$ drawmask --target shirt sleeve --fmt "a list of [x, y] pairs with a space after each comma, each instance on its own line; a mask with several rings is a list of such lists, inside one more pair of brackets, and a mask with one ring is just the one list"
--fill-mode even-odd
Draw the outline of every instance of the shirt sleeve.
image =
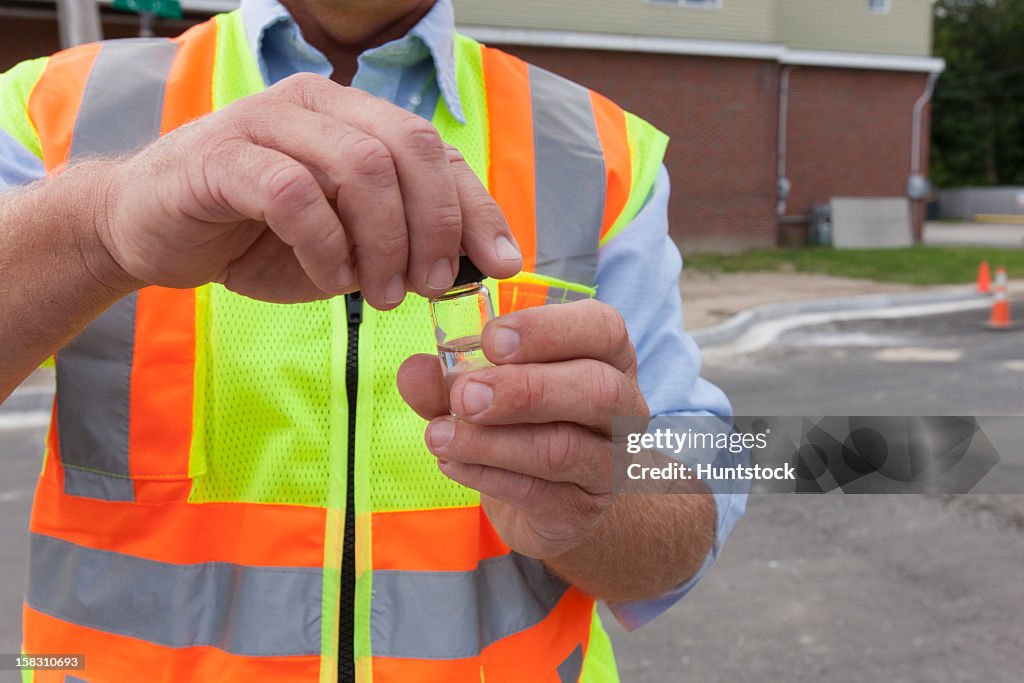
[[27, 105], [30, 94], [48, 62], [47, 57], [21, 62], [0, 75], [0, 191], [29, 183], [43, 177], [45, 173], [36, 132], [28, 114]]
[[0, 192], [6, 189], [30, 183], [43, 177], [45, 173], [42, 161], [2, 128], [0, 128]]
[[[597, 298], [616, 308], [623, 317], [638, 357], [638, 379], [652, 416], [708, 415], [731, 416], [731, 405], [722, 390], [700, 377], [701, 356], [696, 344], [683, 328], [683, 312], [679, 286], [682, 260], [678, 250], [668, 234], [668, 204], [670, 185], [667, 170], [662, 165], [647, 201], [634, 219], [601, 250], [596, 274]], [[717, 558], [723, 543], [745, 509], [746, 495], [726, 488], [713, 489], [712, 493], [716, 506], [716, 533], [714, 543], [697, 574], [676, 588], [654, 599], [610, 604], [610, 608], [623, 626], [629, 630], [639, 628], [664, 612], [693, 588]]]

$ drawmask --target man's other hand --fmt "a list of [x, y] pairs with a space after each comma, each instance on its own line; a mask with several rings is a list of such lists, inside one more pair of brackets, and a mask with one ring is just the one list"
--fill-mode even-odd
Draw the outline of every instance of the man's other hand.
[[429, 422], [425, 440], [445, 476], [480, 492], [483, 508], [503, 540], [516, 552], [539, 559], [553, 559], [581, 544], [613, 502], [611, 425], [613, 416], [648, 416], [648, 408], [638, 386], [636, 357], [621, 316], [612, 307], [595, 300], [526, 309], [494, 319], [483, 329], [482, 348], [495, 367], [468, 372], [456, 379], [448, 395], [436, 356], [419, 355], [407, 359], [398, 372], [398, 386], [407, 403]]
[[394, 308], [410, 290], [429, 297], [451, 287], [461, 247], [486, 274], [508, 278], [521, 268], [521, 255], [501, 212], [458, 152], [445, 144], [430, 123], [380, 99], [314, 75], [301, 74], [170, 133], [132, 157], [109, 163], [86, 239], [99, 240], [111, 258], [91, 259], [90, 270], [113, 290], [130, 289], [145, 285], [192, 288], [214, 280], [243, 295], [275, 302], [309, 301], [361, 289], [369, 303], [380, 310]]

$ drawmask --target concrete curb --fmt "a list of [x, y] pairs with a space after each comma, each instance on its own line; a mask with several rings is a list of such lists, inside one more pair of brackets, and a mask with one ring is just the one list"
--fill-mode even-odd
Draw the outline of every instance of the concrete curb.
[[691, 335], [700, 348], [705, 348], [725, 344], [735, 340], [758, 323], [804, 314], [864, 311], [867, 317], [879, 309], [952, 303], [988, 299], [989, 295], [961, 288], [950, 290], [857, 296], [798, 301], [758, 306], [739, 313], [723, 322], [708, 328], [691, 331]]

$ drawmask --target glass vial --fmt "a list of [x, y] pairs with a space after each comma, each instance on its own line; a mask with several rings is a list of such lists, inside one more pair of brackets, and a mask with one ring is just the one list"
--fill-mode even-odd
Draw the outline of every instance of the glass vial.
[[441, 295], [430, 299], [430, 304], [439, 358], [449, 391], [453, 382], [460, 374], [492, 365], [486, 358], [481, 348], [481, 333], [486, 323], [494, 317], [490, 294], [483, 282], [484, 276], [467, 256], [461, 256], [458, 274], [451, 289]]

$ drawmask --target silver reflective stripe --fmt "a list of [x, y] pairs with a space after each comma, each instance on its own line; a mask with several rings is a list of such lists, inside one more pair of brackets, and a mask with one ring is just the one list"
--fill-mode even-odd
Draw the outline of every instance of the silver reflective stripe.
[[165, 563], [85, 547], [33, 532], [30, 539], [30, 568], [26, 602], [31, 608], [68, 622], [169, 647], [211, 646], [239, 656], [291, 656], [320, 654], [322, 569], [297, 567], [253, 567], [221, 562], [181, 565]]
[[116, 303], [96, 319], [81, 333], [58, 352], [56, 365], [57, 411], [60, 457], [65, 469], [65, 493], [108, 500], [129, 501], [135, 498], [129, 474], [129, 398], [134, 339], [136, 297], [134, 293]]
[[604, 210], [606, 187], [605, 165], [588, 89], [537, 67], [529, 66], [533, 116], [536, 175], [536, 273], [591, 286], [596, 273], [598, 245]]
[[66, 675], [63, 683], [89, 683], [83, 679], [78, 678], [70, 675]]
[[378, 570], [373, 571], [373, 596], [371, 604], [371, 642], [374, 656], [428, 659], [452, 659], [476, 656], [488, 645], [538, 624], [556, 605], [568, 588], [568, 584], [547, 572], [541, 562], [513, 553], [481, 561], [476, 570], [464, 572], [445, 572]]
[[71, 159], [91, 154], [116, 154], [139, 149], [159, 136], [166, 83], [177, 48], [177, 44], [165, 38], [116, 40], [102, 43], [88, 78], [74, 129], [71, 147]]
[[134, 501], [134, 489], [131, 479], [126, 475], [118, 475], [107, 472], [101, 473], [80, 469], [70, 463], [64, 458], [64, 492], [70, 495], [113, 501]]
[[581, 644], [577, 646], [570, 654], [557, 668], [560, 683], [578, 683], [579, 678], [582, 671], [583, 659], [583, 652]]
[[[133, 359], [136, 295], [132, 293], [107, 310], [56, 355], [57, 413], [61, 460], [65, 471], [65, 493], [108, 500], [133, 501], [134, 491], [129, 475], [129, 419], [130, 379]], [[70, 154], [72, 160], [95, 154], [114, 154], [135, 150], [159, 137], [166, 83], [178, 44], [162, 38], [121, 40], [102, 43], [88, 78], [74, 129]]]

